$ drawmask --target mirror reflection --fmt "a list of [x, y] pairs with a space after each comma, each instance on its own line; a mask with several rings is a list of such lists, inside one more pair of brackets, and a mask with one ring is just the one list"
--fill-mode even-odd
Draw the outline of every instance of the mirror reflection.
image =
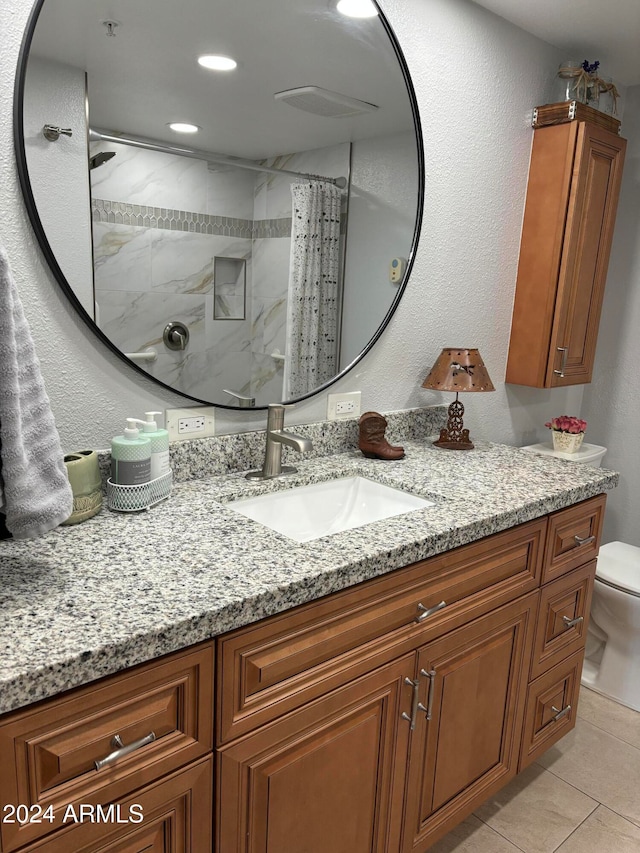
[[[307, 396], [348, 368], [366, 349], [399, 299], [416, 229], [420, 182], [414, 115], [402, 69], [384, 23], [373, 7], [371, 18], [346, 17], [332, 3], [243, 0], [234, 2], [140, 0], [133, 5], [120, 1], [42, 0], [30, 48], [24, 87], [24, 136], [28, 175], [42, 228], [66, 283], [90, 319], [119, 351], [153, 378], [195, 400], [227, 406], [258, 406]], [[63, 129], [56, 141], [44, 137], [44, 124]]]

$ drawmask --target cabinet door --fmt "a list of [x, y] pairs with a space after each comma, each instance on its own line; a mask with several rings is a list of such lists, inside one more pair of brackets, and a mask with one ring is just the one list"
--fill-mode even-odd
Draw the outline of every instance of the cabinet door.
[[418, 677], [424, 685], [422, 704], [429, 710], [419, 713], [411, 744], [406, 805], [405, 835], [402, 846], [403, 853], [425, 850], [516, 774], [519, 754], [524, 704], [538, 594], [533, 593], [423, 647], [418, 654]]
[[217, 817], [219, 853], [383, 853], [395, 853], [399, 850], [403, 794], [412, 706], [417, 708], [411, 676], [415, 667], [415, 653], [399, 659], [223, 748], [218, 753], [219, 804]]
[[622, 174], [622, 169], [626, 142], [607, 130], [582, 122], [579, 126], [563, 253], [561, 263], [546, 385], [551, 387], [591, 382], [597, 337]]
[[520, 250], [506, 377], [506, 382], [541, 388], [590, 382], [622, 173], [626, 141], [610, 131], [585, 122], [573, 121], [537, 129], [534, 135]]

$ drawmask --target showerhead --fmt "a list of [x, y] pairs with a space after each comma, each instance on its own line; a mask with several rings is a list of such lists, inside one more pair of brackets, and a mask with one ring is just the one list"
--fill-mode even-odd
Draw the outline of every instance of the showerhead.
[[107, 151], [105, 152], [101, 152], [97, 154], [89, 159], [89, 166], [90, 170], [97, 168], [115, 156], [116, 152]]

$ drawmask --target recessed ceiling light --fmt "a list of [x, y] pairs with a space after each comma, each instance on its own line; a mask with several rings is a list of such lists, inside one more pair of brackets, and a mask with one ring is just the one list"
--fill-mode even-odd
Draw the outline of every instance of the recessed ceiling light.
[[193, 124], [181, 122], [174, 122], [168, 124], [169, 128], [175, 132], [184, 133], [197, 133], [200, 129], [199, 127]]
[[227, 71], [235, 69], [237, 66], [237, 62], [230, 57], [219, 55], [203, 55], [198, 58], [198, 63], [202, 66], [210, 70]]
[[371, 0], [339, 0], [336, 7], [339, 12], [349, 17], [358, 18], [367, 18], [374, 17], [378, 15], [377, 9]]

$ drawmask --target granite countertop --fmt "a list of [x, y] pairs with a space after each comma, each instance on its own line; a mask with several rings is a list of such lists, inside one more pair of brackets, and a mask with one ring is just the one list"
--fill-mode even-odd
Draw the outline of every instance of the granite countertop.
[[[613, 488], [619, 479], [615, 472], [541, 456], [503, 445], [482, 444], [470, 453], [439, 451], [427, 441], [405, 440], [406, 458], [392, 463], [366, 459], [357, 450], [298, 463], [299, 473], [280, 481], [248, 482], [241, 473], [198, 479], [176, 484], [169, 499], [140, 514], [119, 514], [106, 510], [78, 525], [59, 528], [36, 541], [0, 541], [0, 712], [5, 712], [178, 649], [397, 568], [535, 518]], [[356, 473], [434, 500], [433, 506], [301, 545], [236, 513], [226, 505], [233, 498]]]

